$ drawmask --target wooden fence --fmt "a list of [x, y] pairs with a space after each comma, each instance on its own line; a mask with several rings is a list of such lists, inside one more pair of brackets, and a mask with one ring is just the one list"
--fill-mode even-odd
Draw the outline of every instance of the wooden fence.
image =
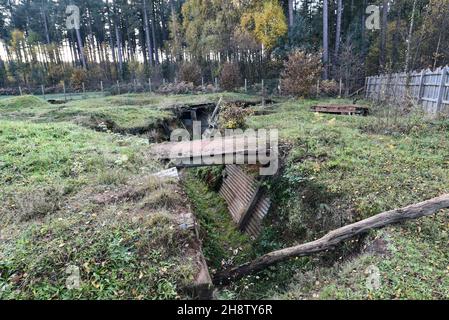
[[366, 98], [377, 101], [392, 101], [398, 103], [402, 103], [409, 100], [412, 100], [423, 106], [425, 111], [432, 114], [445, 113], [449, 114], [449, 67], [443, 67], [433, 71], [429, 70], [424, 70], [420, 72], [390, 74], [377, 76], [367, 77], [366, 82]]

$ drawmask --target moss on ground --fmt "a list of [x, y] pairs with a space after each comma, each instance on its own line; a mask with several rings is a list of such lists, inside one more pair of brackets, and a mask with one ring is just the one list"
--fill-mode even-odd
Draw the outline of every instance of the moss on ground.
[[198, 172], [191, 172], [186, 174], [184, 181], [186, 192], [193, 206], [195, 215], [199, 222], [201, 237], [203, 241], [203, 250], [212, 274], [220, 269], [246, 262], [253, 257], [252, 242], [248, 236], [240, 232], [229, 214], [226, 203], [217, 193], [210, 189], [204, 181], [198, 177]]

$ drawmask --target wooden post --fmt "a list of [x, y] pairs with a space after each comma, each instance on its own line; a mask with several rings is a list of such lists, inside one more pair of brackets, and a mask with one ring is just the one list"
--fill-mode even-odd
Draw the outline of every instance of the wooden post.
[[317, 83], [317, 89], [316, 91], [317, 95], [317, 99], [319, 97], [320, 93], [320, 80], [318, 80]]
[[369, 94], [368, 90], [369, 92], [370, 81], [370, 77], [365, 77], [365, 97], [366, 99], [369, 98]]
[[265, 91], [264, 80], [263, 78], [261, 83], [262, 87], [262, 105], [264, 108], [265, 104]]
[[23, 95], [21, 86], [19, 86], [19, 91], [21, 97]]
[[249, 91], [247, 89], [247, 79], [245, 78], [244, 84], [244, 88], [245, 92]]
[[118, 95], [122, 94], [120, 92], [120, 83], [118, 79], [117, 81]]
[[163, 85], [167, 84], [166, 83], [166, 81], [164, 77], [163, 79]]
[[381, 100], [382, 83], [382, 77], [380, 76], [378, 76], [379, 89], [378, 94], [378, 102], [382, 101]]
[[67, 101], [66, 90], [65, 81], [63, 81], [63, 87], [64, 99], [65, 103]]
[[215, 78], [215, 87], [217, 91], [218, 89], [218, 80], [219, 79]]
[[339, 98], [343, 97], [342, 96], [342, 78], [340, 78], [339, 83]]
[[418, 104], [421, 103], [424, 91], [424, 84], [425, 74], [426, 74], [425, 70], [422, 70], [421, 72], [419, 86], [418, 91], [418, 95], [417, 100]]
[[204, 77], [202, 77], [201, 80], [201, 85], [203, 89], [204, 87]]
[[152, 92], [152, 87], [151, 78], [148, 79], [149, 87], [149, 92]]
[[441, 69], [441, 78], [439, 88], [437, 101], [437, 105], [436, 112], [439, 113], [441, 112], [443, 97], [443, 95], [445, 87], [445, 79], [446, 75], [448, 72], [448, 68], [446, 67], [442, 68]]
[[[391, 79], [390, 79], [390, 83], [389, 87], [392, 88], [394, 89], [390, 90], [393, 95], [394, 100], [397, 101], [398, 101], [398, 93], [399, 77], [399, 73], [396, 73], [396, 76], [394, 80], [394, 87], [391, 83]], [[391, 78], [391, 74], [390, 77]]]
[[102, 95], [104, 92], [103, 81], [100, 81], [100, 86]]
[[45, 90], [44, 85], [41, 85], [42, 94], [44, 99], [45, 99]]
[[85, 97], [85, 84], [83, 81], [82, 86], [83, 94]]

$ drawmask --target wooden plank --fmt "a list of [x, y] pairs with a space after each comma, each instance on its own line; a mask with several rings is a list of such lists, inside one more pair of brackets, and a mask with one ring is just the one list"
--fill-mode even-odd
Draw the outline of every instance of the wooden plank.
[[[258, 144], [257, 137], [233, 136], [235, 137], [228, 137], [209, 139], [205, 139], [180, 142], [169, 142], [150, 146], [150, 153], [159, 159], [163, 159], [172, 160], [207, 156], [211, 155], [222, 156], [233, 154], [255, 154], [267, 151], [267, 146], [259, 146]], [[233, 149], [228, 147], [233, 146]]]
[[253, 194], [251, 199], [248, 204], [244, 207], [240, 215], [240, 219], [238, 224], [240, 229], [240, 230], [245, 231], [247, 225], [252, 216], [254, 209], [260, 199], [262, 193], [260, 180], [257, 184], [256, 190]]
[[424, 84], [425, 72], [423, 69], [420, 76], [419, 84], [418, 95], [417, 99], [418, 103], [420, 103], [422, 99], [424, 87]]
[[368, 108], [362, 106], [354, 105], [317, 105], [311, 107], [311, 111], [316, 112], [324, 113], [337, 114], [343, 114], [352, 115], [350, 114], [367, 115], [368, 113]]
[[439, 86], [437, 99], [436, 103], [436, 112], [439, 113], [441, 112], [442, 107], [443, 95], [445, 87], [445, 78], [448, 71], [448, 68], [442, 68], [441, 71], [441, 78]]

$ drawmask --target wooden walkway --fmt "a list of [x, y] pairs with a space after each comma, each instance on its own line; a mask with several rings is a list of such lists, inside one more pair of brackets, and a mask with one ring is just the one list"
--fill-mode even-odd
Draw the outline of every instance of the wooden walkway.
[[[208, 158], [212, 156], [216, 159], [231, 159], [235, 156], [257, 155], [262, 154], [266, 156], [270, 154], [270, 147], [268, 138], [266, 145], [258, 145], [258, 141], [257, 137], [240, 135], [241, 136], [231, 136], [216, 138], [189, 141], [161, 143], [150, 146], [150, 154], [160, 160], [170, 160], [180, 162], [187, 160], [199, 160], [202, 158]], [[257, 163], [248, 163], [252, 165]], [[180, 165], [184, 167], [189, 165]]]
[[366, 107], [361, 106], [357, 105], [317, 105], [311, 107], [311, 111], [314, 112], [331, 114], [350, 115], [358, 115], [367, 116], [369, 112], [368, 108]]

